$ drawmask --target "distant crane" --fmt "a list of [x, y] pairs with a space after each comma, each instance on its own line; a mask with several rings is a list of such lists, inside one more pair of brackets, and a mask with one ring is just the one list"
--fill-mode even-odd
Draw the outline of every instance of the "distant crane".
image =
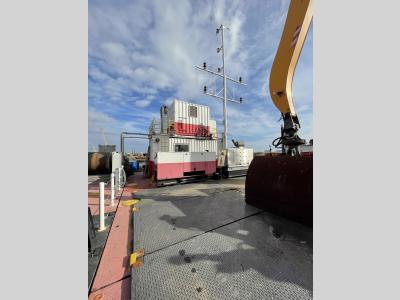
[[100, 128], [101, 133], [104, 141], [104, 145], [108, 145], [108, 141], [104, 132], [104, 129], [102, 128]]

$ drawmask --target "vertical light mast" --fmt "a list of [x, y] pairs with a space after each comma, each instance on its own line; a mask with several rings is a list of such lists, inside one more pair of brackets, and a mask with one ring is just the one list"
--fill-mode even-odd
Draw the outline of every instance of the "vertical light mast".
[[225, 65], [225, 61], [224, 34], [224, 27], [221, 23], [221, 25], [219, 29], [217, 29], [217, 35], [220, 29], [221, 30], [222, 44], [219, 50], [223, 49], [222, 50], [222, 61], [223, 81], [223, 86], [224, 96], [223, 107], [224, 123], [223, 144], [223, 148], [226, 149], [227, 147], [227, 91], [226, 86]]
[[[216, 30], [216, 34], [220, 34], [218, 33], [221, 32], [221, 39], [222, 37], [221, 47], [217, 48], [217, 53], [222, 52], [222, 68], [218, 68], [216, 72], [207, 69], [206, 62], [203, 63], [203, 68], [196, 66], [195, 67], [199, 69], [223, 78], [223, 88], [217, 93], [212, 94], [207, 92], [207, 86], [204, 86], [204, 93], [210, 96], [223, 100], [223, 120], [224, 128], [223, 137], [222, 141], [223, 149], [227, 149], [227, 101], [238, 103], [242, 103], [242, 97], [238, 100], [231, 99], [227, 98], [227, 80], [243, 85], [246, 85], [242, 81], [242, 77], [239, 77], [239, 80], [236, 80], [227, 76], [225, 70], [225, 58], [224, 35], [224, 29], [230, 29], [221, 24], [219, 28]], [[218, 95], [223, 91], [223, 97]], [[222, 69], [222, 75], [220, 73]]]

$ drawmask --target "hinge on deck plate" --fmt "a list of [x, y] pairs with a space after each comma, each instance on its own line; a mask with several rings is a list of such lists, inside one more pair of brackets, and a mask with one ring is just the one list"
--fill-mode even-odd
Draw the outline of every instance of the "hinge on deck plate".
[[143, 264], [144, 249], [142, 248], [132, 253], [130, 257], [130, 266], [134, 268], [136, 268], [142, 266]]

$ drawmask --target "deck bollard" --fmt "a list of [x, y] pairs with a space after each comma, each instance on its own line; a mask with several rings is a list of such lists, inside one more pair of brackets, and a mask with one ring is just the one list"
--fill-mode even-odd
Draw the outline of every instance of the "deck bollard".
[[115, 197], [115, 188], [114, 184], [115, 176], [113, 171], [111, 174], [110, 183], [111, 187], [110, 185], [111, 195], [111, 206], [113, 206], [116, 204], [114, 203]]
[[99, 185], [99, 212], [100, 224], [99, 231], [103, 231], [105, 228], [104, 209], [104, 182], [100, 182]]

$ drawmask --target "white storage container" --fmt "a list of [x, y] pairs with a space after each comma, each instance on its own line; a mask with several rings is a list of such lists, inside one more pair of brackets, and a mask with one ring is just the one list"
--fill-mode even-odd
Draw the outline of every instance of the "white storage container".
[[[150, 140], [150, 160], [154, 161], [156, 156], [157, 152], [179, 152], [179, 150], [187, 148], [187, 151], [183, 152], [210, 152], [217, 153], [217, 140], [200, 139], [179, 137], [171, 137], [167, 135], [154, 135]], [[180, 146], [180, 149], [176, 148]]]
[[185, 102], [185, 101], [175, 99], [171, 105], [168, 110], [168, 128], [167, 132], [173, 135], [184, 136], [195, 136], [210, 137], [210, 110], [208, 106]]
[[210, 114], [210, 110], [208, 106], [190, 103], [180, 100], [175, 99], [171, 105], [168, 110], [168, 119], [173, 122], [180, 122], [190, 124], [209, 126]]
[[188, 145], [188, 152], [217, 152], [217, 140], [213, 140], [186, 138], [171, 137], [169, 140], [169, 152], [177, 152], [176, 150], [176, 146], [179, 145]]

